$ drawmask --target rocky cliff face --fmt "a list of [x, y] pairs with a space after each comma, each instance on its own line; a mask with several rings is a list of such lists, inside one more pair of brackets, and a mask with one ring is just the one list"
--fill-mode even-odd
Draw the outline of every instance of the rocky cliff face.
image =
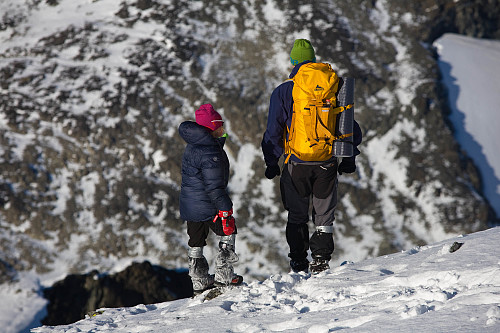
[[176, 132], [179, 122], [194, 118], [194, 110], [202, 103], [212, 103], [224, 116], [230, 136], [227, 148], [232, 164], [231, 194], [235, 204], [239, 234], [240, 270], [255, 279], [287, 268], [287, 248], [283, 233], [286, 218], [280, 202], [278, 184], [265, 179], [259, 144], [266, 125], [268, 100], [272, 89], [289, 75], [288, 54], [294, 38], [310, 38], [316, 49], [318, 60], [331, 63], [341, 75], [356, 78], [356, 117], [365, 133], [356, 175], [340, 178], [340, 197], [335, 232], [337, 252], [335, 260], [354, 259], [385, 254], [462, 233], [483, 229], [496, 218], [481, 193], [481, 180], [475, 168], [454, 141], [446, 116], [448, 108], [431, 42], [445, 32], [456, 32], [479, 37], [500, 38], [499, 21], [500, 6], [497, 1], [321, 1], [307, 6], [298, 1], [221, 1], [101, 0], [82, 3], [68, 0], [30, 0], [0, 4], [0, 281], [11, 280], [17, 271], [35, 270], [41, 276], [61, 267], [68, 273], [113, 270], [117, 262], [147, 259], [166, 267], [186, 267], [186, 236], [178, 212], [181, 155], [185, 144]]

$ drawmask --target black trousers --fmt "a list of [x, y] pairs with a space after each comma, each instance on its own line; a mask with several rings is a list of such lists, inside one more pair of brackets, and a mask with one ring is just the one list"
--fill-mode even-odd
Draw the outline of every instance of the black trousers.
[[335, 160], [334, 162], [321, 165], [310, 165], [289, 163], [285, 165], [280, 180], [280, 187], [283, 204], [288, 213], [288, 221], [286, 229], [286, 236], [290, 249], [289, 257], [296, 260], [305, 259], [310, 248], [313, 257], [320, 257], [329, 261], [334, 250], [333, 234], [315, 231], [309, 239], [308, 224], [309, 218], [309, 207], [312, 199], [312, 220], [315, 226], [332, 226], [335, 219], [334, 213], [337, 205], [337, 164]]
[[[198, 222], [187, 221], [187, 231], [189, 238], [188, 245], [191, 247], [202, 247], [207, 245], [206, 240], [211, 229], [217, 236], [226, 236], [223, 231], [222, 222], [220, 217], [214, 222], [211, 220], [208, 221]], [[235, 235], [237, 231], [236, 225], [234, 233]]]

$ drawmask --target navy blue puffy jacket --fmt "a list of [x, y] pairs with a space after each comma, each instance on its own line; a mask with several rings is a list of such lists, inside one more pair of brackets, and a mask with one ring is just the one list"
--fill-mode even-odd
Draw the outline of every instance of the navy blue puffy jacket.
[[182, 220], [197, 222], [212, 220], [219, 210], [227, 211], [232, 208], [232, 203], [226, 189], [229, 178], [229, 162], [226, 154], [223, 148], [225, 142], [225, 138], [214, 138], [208, 129], [191, 121], [185, 121], [179, 125], [179, 134], [187, 143], [182, 162], [182, 180], [180, 198], [180, 212]]

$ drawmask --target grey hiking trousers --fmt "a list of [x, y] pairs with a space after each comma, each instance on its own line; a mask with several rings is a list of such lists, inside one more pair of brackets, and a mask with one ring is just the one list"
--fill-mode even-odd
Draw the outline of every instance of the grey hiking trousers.
[[315, 226], [332, 226], [335, 219], [334, 215], [337, 203], [337, 163], [335, 161], [324, 165], [315, 165], [291, 163], [285, 164], [280, 181], [280, 187], [283, 204], [288, 213], [288, 223], [297, 224], [307, 223], [309, 220], [309, 209], [311, 198], [313, 207], [312, 214], [312, 220]]
[[[288, 221], [286, 231], [286, 236], [290, 249], [289, 257], [293, 260], [305, 260], [309, 248], [313, 258], [329, 260], [334, 250], [333, 231], [334, 215], [337, 203], [337, 163], [335, 159], [333, 162], [315, 165], [291, 163], [285, 164], [280, 181], [280, 187], [283, 204], [288, 213]], [[315, 226], [315, 231], [309, 239], [308, 224], [309, 218], [309, 208], [312, 199], [312, 220]]]

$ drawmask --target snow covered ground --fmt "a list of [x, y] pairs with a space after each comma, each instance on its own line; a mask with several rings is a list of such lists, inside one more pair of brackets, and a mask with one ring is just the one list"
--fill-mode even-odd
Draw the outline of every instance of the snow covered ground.
[[355, 263], [349, 263], [314, 276], [303, 274], [277, 274], [262, 282], [255, 282], [231, 290], [211, 300], [204, 300], [204, 294], [192, 298], [151, 305], [139, 305], [131, 308], [101, 309], [102, 313], [67, 326], [45, 327], [34, 329], [36, 333], [73, 332], [301, 332], [321, 333], [346, 329], [350, 332], [474, 332], [500, 332], [500, 258], [498, 254], [498, 240], [500, 236], [500, 226], [485, 231], [452, 239], [423, 247], [417, 247], [404, 252]]
[[434, 43], [440, 57], [439, 66], [449, 93], [449, 100], [452, 111], [450, 117], [455, 129], [455, 136], [460, 145], [474, 161], [479, 169], [483, 179], [484, 193], [496, 212], [497, 216], [500, 216], [500, 156], [499, 152], [500, 132], [500, 40], [482, 40], [454, 34], [446, 34]]

